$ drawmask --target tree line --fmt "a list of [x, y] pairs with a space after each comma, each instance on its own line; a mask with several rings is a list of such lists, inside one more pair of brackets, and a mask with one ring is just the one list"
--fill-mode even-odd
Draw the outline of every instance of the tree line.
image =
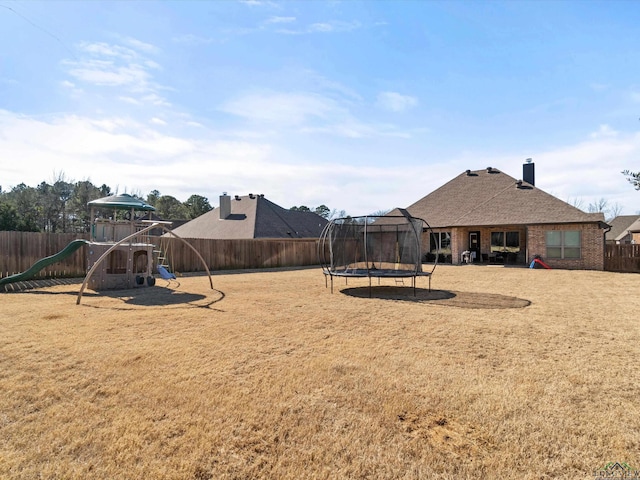
[[[62, 233], [87, 233], [90, 227], [90, 208], [88, 202], [117, 193], [104, 183], [99, 187], [88, 180], [76, 181], [67, 180], [62, 173], [51, 183], [43, 181], [34, 188], [22, 183], [5, 192], [0, 185], [0, 231], [20, 231]], [[171, 195], [162, 195], [158, 190], [154, 190], [144, 197], [139, 194], [130, 194], [134, 197], [142, 200], [156, 208], [155, 214], [162, 219], [193, 219], [213, 209], [206, 197], [199, 195], [192, 195], [183, 203]]]

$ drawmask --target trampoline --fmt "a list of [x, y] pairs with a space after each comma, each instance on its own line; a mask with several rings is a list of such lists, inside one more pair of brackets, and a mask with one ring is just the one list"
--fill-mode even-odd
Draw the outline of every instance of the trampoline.
[[429, 224], [421, 218], [413, 217], [404, 209], [399, 209], [401, 215], [368, 216], [340, 218], [332, 220], [324, 227], [318, 246], [319, 262], [325, 277], [325, 286], [328, 287], [327, 277], [330, 279], [333, 294], [333, 277], [344, 277], [346, 282], [349, 278], [369, 278], [369, 293], [371, 297], [371, 279], [393, 278], [397, 280], [410, 279], [414, 294], [416, 294], [416, 278], [420, 276], [429, 278], [429, 291], [431, 291], [431, 277], [437, 264], [437, 258], [430, 271], [422, 271], [422, 253], [421, 240], [423, 231], [432, 233]]

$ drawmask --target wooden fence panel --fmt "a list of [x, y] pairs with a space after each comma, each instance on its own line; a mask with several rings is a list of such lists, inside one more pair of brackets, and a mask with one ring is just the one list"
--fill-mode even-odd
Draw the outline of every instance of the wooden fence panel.
[[636, 244], [629, 244], [619, 245], [607, 244], [605, 247], [605, 270], [617, 272], [640, 273], [640, 245]]
[[[244, 239], [232, 240], [210, 239], [184, 239], [198, 251], [212, 271], [235, 269], [284, 267], [314, 265], [318, 265], [317, 249], [318, 239]], [[184, 273], [202, 271], [203, 267], [199, 258], [191, 249], [185, 246], [181, 240], [173, 238], [166, 240], [152, 237], [153, 243], [167, 249], [169, 253], [169, 263], [175, 271]]]
[[[317, 249], [318, 239], [260, 239], [228, 240], [206, 239], [184, 239], [198, 251], [212, 271], [235, 269], [305, 266], [318, 264]], [[39, 233], [35, 232], [0, 232], [0, 278], [27, 270], [38, 260], [58, 253], [72, 241], [81, 238], [88, 239], [88, 235]], [[203, 266], [197, 255], [179, 239], [171, 238], [150, 237], [150, 241], [167, 254], [170, 266], [177, 272], [194, 272], [203, 271]], [[62, 261], [53, 264], [41, 270], [36, 276], [40, 278], [51, 277], [81, 277], [86, 275], [86, 247], [82, 247]]]
[[[61, 251], [71, 242], [79, 238], [87, 239], [89, 237], [76, 234], [58, 234], [31, 232], [0, 232], [0, 278], [25, 271], [41, 259], [55, 254]], [[42, 278], [55, 276], [60, 277], [72, 277], [83, 276], [86, 272], [86, 251], [84, 246], [66, 258], [42, 269], [36, 274], [36, 278]]]

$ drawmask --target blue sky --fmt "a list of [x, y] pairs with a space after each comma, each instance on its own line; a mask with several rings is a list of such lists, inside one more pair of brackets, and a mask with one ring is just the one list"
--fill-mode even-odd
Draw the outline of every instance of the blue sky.
[[640, 169], [640, 2], [506, 1], [214, 1], [0, 1], [0, 184], [5, 191], [22, 182], [32, 186], [63, 176], [69, 181], [87, 180], [143, 196], [155, 189], [184, 201], [192, 194], [205, 195], [215, 207], [220, 194], [261, 193], [283, 207], [324, 204], [355, 216], [409, 205], [464, 171], [494, 167], [520, 179], [525, 158], [534, 158], [538, 187], [583, 209], [603, 198], [622, 215], [640, 212], [640, 196], [619, 172]]

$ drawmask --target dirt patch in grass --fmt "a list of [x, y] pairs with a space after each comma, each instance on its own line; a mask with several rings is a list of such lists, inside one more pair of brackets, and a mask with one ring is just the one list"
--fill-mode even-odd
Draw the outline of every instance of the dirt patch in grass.
[[418, 279], [417, 291], [385, 280], [370, 289], [367, 280], [350, 279], [348, 285], [335, 283], [332, 295], [319, 269], [217, 273], [211, 291], [207, 277], [181, 277], [179, 285], [106, 292], [86, 292], [80, 305], [75, 305], [79, 284], [69, 283], [0, 296], [0, 478], [136, 479], [141, 478], [296, 478], [593, 478], [593, 472], [613, 460], [640, 467], [640, 369], [636, 368], [640, 350], [638, 275], [603, 272], [438, 266], [429, 293], [426, 279]]

